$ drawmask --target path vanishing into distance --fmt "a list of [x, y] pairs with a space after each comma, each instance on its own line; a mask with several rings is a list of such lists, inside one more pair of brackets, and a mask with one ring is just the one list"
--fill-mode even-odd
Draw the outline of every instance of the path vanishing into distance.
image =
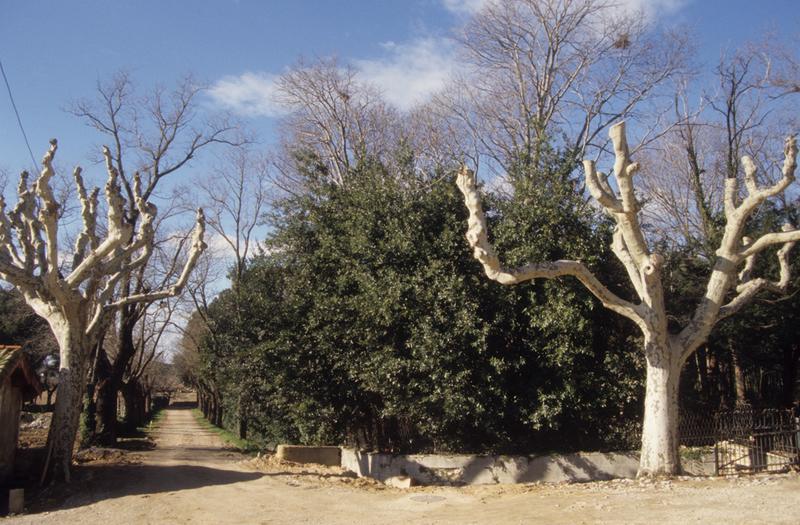
[[339, 470], [322, 467], [288, 465], [275, 461], [259, 461], [227, 448], [216, 433], [198, 424], [188, 402], [172, 404], [152, 433], [156, 446], [148, 450], [128, 452], [116, 460], [89, 462], [78, 468], [67, 498], [36, 504], [30, 514], [0, 520], [1, 524], [147, 524], [152, 523], [235, 524], [311, 523], [315, 524], [502, 523], [769, 523], [797, 523], [797, 510], [800, 506], [800, 476], [795, 474], [729, 479], [705, 479], [656, 482], [622, 481], [553, 485], [541, 484], [456, 487], [416, 487], [404, 490], [386, 487], [371, 480], [356, 480]]

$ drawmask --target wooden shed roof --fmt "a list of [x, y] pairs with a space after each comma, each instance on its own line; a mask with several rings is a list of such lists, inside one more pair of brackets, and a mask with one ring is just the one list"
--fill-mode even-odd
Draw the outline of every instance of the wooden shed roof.
[[[42, 392], [42, 386], [31, 366], [21, 347], [17, 345], [0, 345], [0, 384], [10, 378], [26, 391], [26, 395], [36, 395]], [[19, 374], [15, 374], [18, 370]]]

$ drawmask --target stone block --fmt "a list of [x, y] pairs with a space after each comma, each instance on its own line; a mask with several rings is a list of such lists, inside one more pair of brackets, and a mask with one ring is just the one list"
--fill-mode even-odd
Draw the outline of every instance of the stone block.
[[276, 457], [281, 460], [299, 463], [313, 463], [328, 466], [341, 466], [341, 448], [333, 446], [310, 446], [288, 445], [278, 445], [276, 452]]

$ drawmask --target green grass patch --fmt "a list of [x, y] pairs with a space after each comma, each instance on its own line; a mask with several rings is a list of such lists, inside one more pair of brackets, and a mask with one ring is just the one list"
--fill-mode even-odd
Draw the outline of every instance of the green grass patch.
[[160, 423], [166, 415], [165, 408], [160, 408], [155, 410], [149, 415], [148, 420], [144, 426], [137, 429], [137, 430], [145, 432], [150, 432], [154, 430]]
[[191, 410], [198, 423], [204, 428], [212, 431], [221, 437], [224, 442], [241, 452], [253, 455], [260, 451], [260, 448], [254, 443], [248, 440], [240, 438], [226, 429], [217, 426], [208, 421], [200, 410], [196, 408]]

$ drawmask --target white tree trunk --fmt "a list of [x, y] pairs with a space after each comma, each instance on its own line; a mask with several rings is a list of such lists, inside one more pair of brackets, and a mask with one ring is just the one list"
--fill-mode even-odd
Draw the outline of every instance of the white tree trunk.
[[669, 346], [647, 343], [645, 349], [647, 370], [643, 428], [642, 429], [642, 444], [638, 477], [649, 476], [667, 476], [679, 474], [681, 470], [678, 442], [678, 391], [680, 375], [679, 352], [672, 351]]
[[53, 480], [69, 481], [74, 446], [78, 431], [87, 371], [87, 361], [86, 357], [89, 353], [88, 342], [82, 331], [68, 328], [62, 326], [57, 334], [60, 350], [60, 367], [56, 401], [48, 439], [48, 456], [44, 476]]

